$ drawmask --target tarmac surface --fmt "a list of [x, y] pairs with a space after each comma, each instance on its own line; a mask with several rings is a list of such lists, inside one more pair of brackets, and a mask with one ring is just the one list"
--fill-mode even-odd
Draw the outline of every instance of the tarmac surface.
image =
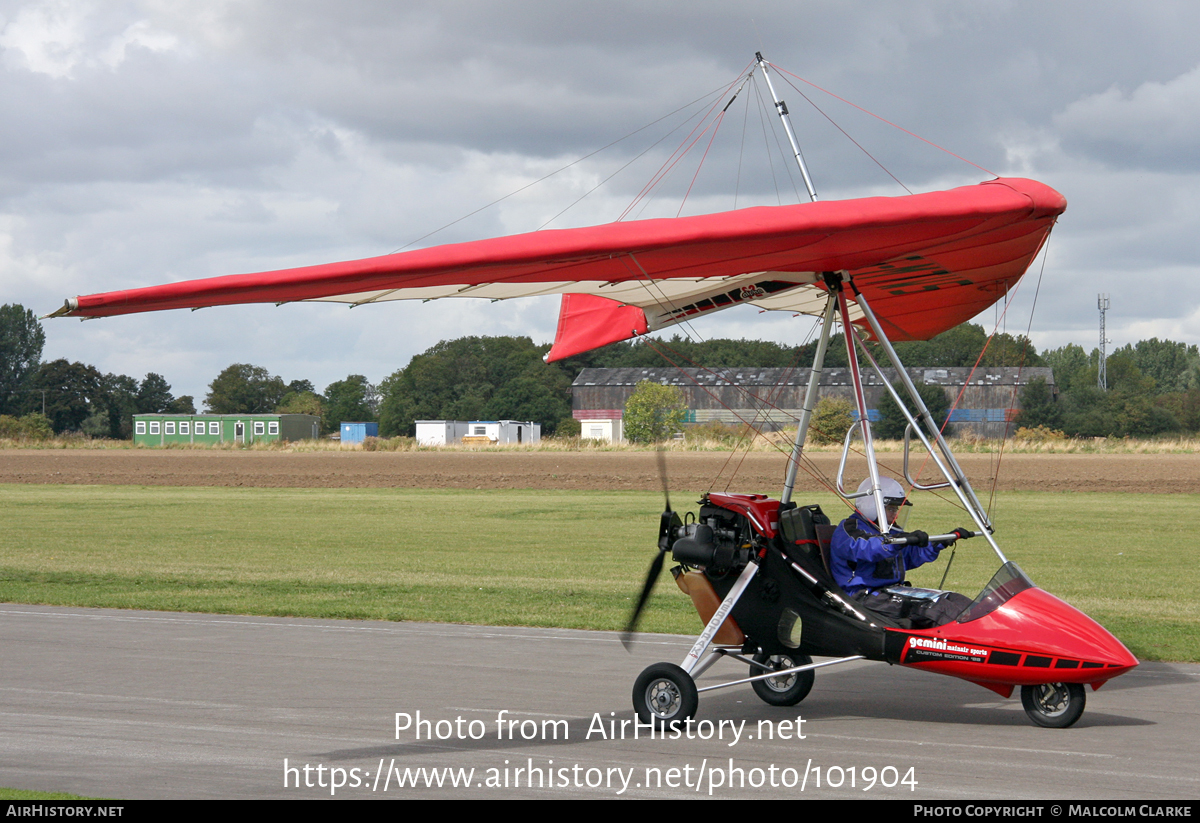
[[[633, 680], [648, 663], [682, 660], [691, 638], [644, 634], [629, 655], [613, 633], [564, 630], [163, 613], [0, 604], [0, 786], [60, 791], [107, 798], [682, 798], [799, 798], [1175, 800], [1200, 797], [1200, 665], [1149, 663], [1091, 693], [1082, 719], [1071, 730], [1045, 730], [1029, 723], [1016, 696], [1007, 700], [970, 683], [878, 663], [854, 662], [817, 671], [813, 693], [793, 709], [769, 708], [745, 685], [703, 694], [691, 739], [633, 738], [630, 696]], [[746, 675], [742, 665], [722, 662], [701, 677], [700, 686]]]

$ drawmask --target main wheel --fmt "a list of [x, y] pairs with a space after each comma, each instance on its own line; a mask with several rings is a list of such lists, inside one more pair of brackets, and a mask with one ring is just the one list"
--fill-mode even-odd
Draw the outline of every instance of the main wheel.
[[660, 728], [694, 716], [698, 707], [698, 694], [692, 677], [680, 667], [670, 663], [657, 663], [646, 668], [638, 677], [633, 688], [633, 704], [640, 721], [644, 723], [654, 722]]
[[1022, 704], [1029, 718], [1037, 725], [1052, 728], [1066, 728], [1074, 724], [1084, 711], [1086, 699], [1083, 686], [1079, 684], [1055, 683], [1021, 687]]
[[[766, 703], [776, 706], [792, 706], [802, 701], [809, 693], [814, 683], [815, 673], [810, 670], [755, 681], [751, 684], [756, 694]], [[811, 658], [807, 655], [769, 655], [760, 653], [753, 658], [755, 662], [763, 664], [774, 670], [782, 670], [812, 663]], [[756, 666], [750, 666], [751, 677], [767, 673]]]

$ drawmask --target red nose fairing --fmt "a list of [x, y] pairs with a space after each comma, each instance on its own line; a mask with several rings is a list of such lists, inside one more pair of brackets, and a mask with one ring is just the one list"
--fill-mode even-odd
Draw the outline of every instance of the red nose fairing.
[[1008, 697], [1015, 686], [1051, 683], [1090, 683], [1095, 690], [1108, 680], [1134, 668], [1139, 662], [1119, 640], [1089, 617], [1053, 595], [1032, 586], [1015, 592], [989, 610], [986, 599], [976, 601], [957, 622], [925, 630], [888, 630], [888, 657], [902, 664], [970, 680]]

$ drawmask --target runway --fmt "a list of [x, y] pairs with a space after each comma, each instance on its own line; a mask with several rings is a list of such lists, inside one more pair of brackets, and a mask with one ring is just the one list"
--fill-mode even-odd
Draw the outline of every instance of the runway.
[[[651, 662], [681, 660], [692, 639], [645, 634], [629, 655], [612, 633], [560, 630], [97, 610], [4, 604], [0, 606], [0, 786], [115, 798], [589, 798], [782, 797], [803, 798], [1171, 800], [1200, 797], [1200, 665], [1148, 663], [1088, 695], [1087, 711], [1071, 730], [1046, 730], [1028, 723], [1017, 697], [1006, 700], [968, 682], [859, 661], [818, 671], [811, 696], [790, 710], [768, 707], [746, 686], [702, 694], [696, 724], [680, 739], [633, 737], [630, 691], [637, 674]], [[700, 685], [746, 675], [741, 664], [720, 663], [701, 678]]]

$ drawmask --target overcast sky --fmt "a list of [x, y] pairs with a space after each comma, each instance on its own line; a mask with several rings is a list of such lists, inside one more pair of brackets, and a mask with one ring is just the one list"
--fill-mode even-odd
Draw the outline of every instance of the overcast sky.
[[[1200, 5], [1190, 2], [612, 2], [170, 2], [0, 1], [0, 300], [48, 313], [71, 295], [386, 254], [737, 79], [760, 49], [771, 62], [1002, 176], [1030, 176], [1061, 190], [1070, 204], [1050, 242], [1031, 334], [1039, 348], [1098, 344], [1096, 293], [1109, 292], [1111, 348], [1153, 336], [1200, 343]], [[349, 309], [339, 304], [229, 307], [92, 320], [47, 320], [45, 358], [78, 360], [139, 378], [153, 370], [200, 404], [213, 377], [234, 361], [263, 366], [286, 381], [309, 378], [318, 388], [357, 372], [377, 382], [438, 341], [470, 334], [523, 334], [545, 343], [554, 335], [558, 298], [518, 302], [393, 303]], [[913, 192], [988, 180], [990, 175], [793, 80], [825, 113], [815, 110], [778, 73], [773, 78], [788, 105], [822, 199], [904, 191], [825, 119], [832, 119]], [[693, 106], [542, 183], [420, 242], [422, 246], [536, 229], [644, 150], [640, 159], [550, 225], [560, 227], [616, 220], [686, 132]], [[777, 153], [769, 166], [757, 97], [766, 87], [749, 84], [726, 116], [682, 212], [690, 214], [797, 200]], [[812, 321], [734, 309], [695, 324], [697, 334], [801, 342]], [[708, 135], [637, 216], [675, 214]], [[1041, 260], [1004, 318], [1007, 331], [1024, 332]], [[978, 318], [991, 329], [997, 312]]]

